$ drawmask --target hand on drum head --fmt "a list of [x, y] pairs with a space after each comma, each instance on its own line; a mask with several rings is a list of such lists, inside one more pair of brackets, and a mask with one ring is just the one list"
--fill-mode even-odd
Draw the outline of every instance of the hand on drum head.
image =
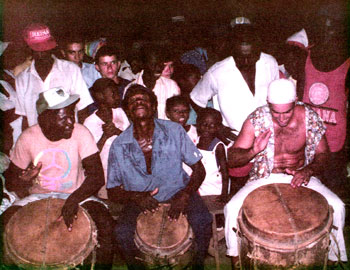
[[303, 184], [306, 186], [307, 186], [310, 180], [311, 174], [312, 176], [312, 171], [306, 167], [300, 170], [296, 170], [286, 169], [286, 173], [294, 176], [291, 182], [291, 186], [294, 188], [299, 187]]
[[159, 190], [160, 189], [156, 188], [153, 191], [149, 192], [130, 192], [130, 196], [132, 196], [132, 200], [137, 203], [144, 213], [147, 213], [147, 211], [154, 212], [157, 210], [158, 210], [159, 205], [157, 200], [152, 197], [157, 194]]
[[187, 205], [189, 197], [189, 194], [185, 192], [181, 191], [174, 195], [170, 201], [171, 206], [169, 211], [168, 214], [170, 220], [174, 220], [176, 221], [179, 217], [181, 213], [183, 214], [185, 213], [185, 209]]
[[41, 162], [37, 162], [39, 163], [35, 166], [32, 162], [25, 170], [22, 170], [21, 175], [20, 173], [19, 178], [23, 181], [27, 182], [31, 181], [37, 177], [38, 176], [42, 166], [42, 164]]
[[73, 226], [73, 223], [74, 219], [77, 219], [77, 214], [79, 206], [79, 204], [74, 202], [68, 197], [61, 211], [60, 221], [63, 217], [63, 219], [68, 229], [68, 231], [71, 231]]

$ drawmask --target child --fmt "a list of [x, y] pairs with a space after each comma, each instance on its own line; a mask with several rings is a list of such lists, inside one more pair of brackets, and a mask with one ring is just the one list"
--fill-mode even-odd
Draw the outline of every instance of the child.
[[[84, 124], [90, 131], [93, 135], [99, 149], [102, 163], [104, 170], [106, 180], [107, 172], [108, 156], [110, 147], [115, 138], [124, 130], [129, 126], [129, 121], [123, 109], [119, 107], [120, 99], [118, 92], [118, 87], [112, 79], [105, 78], [101, 78], [96, 81], [90, 89], [93, 98], [98, 109], [95, 112], [85, 119]], [[98, 194], [102, 199], [107, 199], [107, 193], [104, 185], [101, 189]]]
[[217, 135], [222, 122], [222, 117], [220, 112], [212, 108], [205, 108], [200, 111], [197, 118], [197, 128], [199, 136], [199, 141], [197, 146], [203, 156], [202, 161], [206, 171], [206, 176], [202, 184], [199, 189], [200, 196], [213, 195], [220, 195], [219, 200], [223, 202], [227, 202], [228, 196], [228, 183], [229, 179], [226, 158], [226, 152], [224, 143], [217, 138]]
[[195, 145], [198, 143], [198, 136], [197, 131], [195, 126], [186, 124], [188, 120], [190, 111], [190, 104], [186, 98], [182, 96], [174, 96], [172, 97], [167, 99], [166, 104], [166, 115], [171, 121], [176, 122], [183, 126], [189, 136]]

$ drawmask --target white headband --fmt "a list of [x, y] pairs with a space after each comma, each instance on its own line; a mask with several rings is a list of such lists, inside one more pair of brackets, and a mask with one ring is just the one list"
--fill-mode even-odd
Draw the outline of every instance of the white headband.
[[270, 83], [268, 90], [267, 97], [267, 101], [272, 104], [286, 104], [294, 102], [296, 99], [296, 88], [295, 84], [291, 80], [283, 79], [278, 79]]

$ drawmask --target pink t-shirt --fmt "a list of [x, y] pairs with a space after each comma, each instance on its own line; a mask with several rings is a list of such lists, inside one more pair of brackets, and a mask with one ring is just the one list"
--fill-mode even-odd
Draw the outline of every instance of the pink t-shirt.
[[322, 72], [316, 69], [312, 63], [309, 52], [306, 63], [305, 70], [305, 84], [303, 102], [311, 106], [314, 111], [316, 111], [323, 120], [327, 127], [326, 136], [331, 152], [336, 152], [341, 150], [344, 144], [346, 135], [346, 104], [347, 102], [345, 82], [348, 69], [350, 65], [350, 59], [348, 59], [340, 66], [334, 70], [329, 72]]
[[66, 193], [72, 193], [82, 184], [85, 178], [81, 160], [99, 151], [93, 137], [87, 128], [81, 124], [75, 123], [74, 129], [70, 139], [63, 139], [54, 142], [47, 139], [43, 134], [40, 128], [37, 124], [25, 130], [19, 138], [11, 155], [11, 161], [21, 169], [25, 169], [32, 162], [35, 166], [39, 161], [43, 163], [39, 175], [30, 189], [30, 194], [55, 192]]

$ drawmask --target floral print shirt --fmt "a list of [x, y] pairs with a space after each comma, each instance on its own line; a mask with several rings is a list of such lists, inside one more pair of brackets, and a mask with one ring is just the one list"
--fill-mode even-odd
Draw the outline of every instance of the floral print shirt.
[[[253, 166], [250, 173], [250, 178], [248, 181], [258, 180], [257, 179], [269, 177], [273, 168], [274, 162], [274, 140], [275, 136], [272, 118], [269, 107], [270, 106], [266, 105], [257, 109], [252, 113], [248, 117], [254, 127], [256, 137], [260, 134], [269, 129], [272, 133], [270, 137], [266, 148], [255, 157], [253, 161]], [[311, 163], [313, 161], [316, 149], [323, 135], [325, 134], [326, 128], [321, 118], [308, 106], [301, 102], [297, 102], [297, 105], [301, 105], [305, 107], [306, 138], [305, 159], [304, 167]]]

